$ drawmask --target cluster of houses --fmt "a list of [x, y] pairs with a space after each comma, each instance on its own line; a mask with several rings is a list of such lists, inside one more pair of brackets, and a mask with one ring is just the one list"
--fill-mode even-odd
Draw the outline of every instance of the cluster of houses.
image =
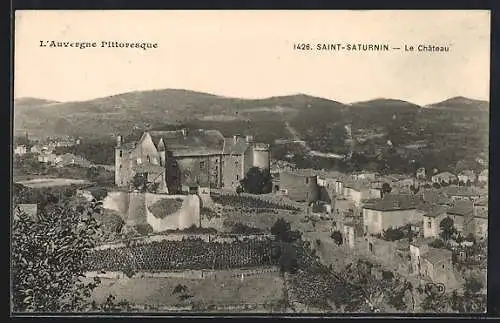
[[[295, 201], [306, 202], [310, 205], [318, 203], [325, 204], [324, 212], [334, 219], [332, 231], [340, 231], [344, 247], [365, 252], [397, 270], [408, 273], [418, 273], [418, 277], [425, 277], [431, 281], [438, 281], [448, 285], [456, 284], [452, 263], [452, 252], [446, 249], [429, 247], [430, 243], [440, 238], [442, 221], [446, 218], [450, 218], [458, 235], [464, 238], [472, 236], [478, 241], [486, 241], [488, 233], [488, 188], [471, 185], [456, 185], [457, 180], [466, 183], [488, 182], [487, 170], [477, 175], [472, 172], [465, 172], [455, 175], [447, 172], [435, 174], [428, 179], [421, 176], [421, 170], [413, 177], [400, 175], [384, 176], [369, 172], [362, 172], [349, 175], [331, 171], [300, 170], [282, 172], [275, 184], [277, 194], [282, 194]], [[385, 230], [408, 227], [413, 237], [412, 240], [389, 241], [383, 238]], [[444, 184], [434, 187], [432, 183]]]
[[29, 145], [21, 144], [14, 146], [14, 155], [21, 156], [25, 155], [29, 153], [37, 156], [38, 161], [45, 164], [57, 167], [63, 167], [71, 165], [75, 165], [83, 167], [89, 167], [93, 164], [82, 157], [69, 153], [58, 155], [53, 151], [58, 147], [69, 147], [81, 144], [81, 138], [64, 137], [62, 138], [49, 137], [43, 142], [39, 142]]

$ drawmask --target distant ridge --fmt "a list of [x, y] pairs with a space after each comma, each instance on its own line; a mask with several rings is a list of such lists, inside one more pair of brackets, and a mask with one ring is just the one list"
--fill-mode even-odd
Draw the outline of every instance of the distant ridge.
[[446, 100], [428, 105], [427, 107], [434, 108], [449, 108], [451, 107], [456, 109], [459, 108], [472, 108], [485, 109], [489, 109], [489, 103], [488, 101], [472, 99], [461, 96], [450, 98]]
[[[234, 98], [182, 89], [161, 89], [157, 90], [135, 91], [84, 101], [65, 102], [27, 97], [14, 99], [14, 130], [22, 134], [26, 131], [41, 135], [54, 135], [109, 136], [116, 133], [125, 133], [132, 129], [138, 129], [177, 124], [194, 123], [198, 126], [221, 130], [231, 123], [231, 129], [259, 124], [263, 127], [283, 126], [286, 120], [302, 120], [304, 128], [313, 125], [321, 127], [334, 123], [351, 122], [362, 117], [368, 120], [379, 117], [382, 123], [386, 115], [390, 117], [401, 112], [409, 117], [420, 110], [421, 106], [406, 101], [388, 98], [379, 98], [349, 104], [301, 93], [257, 99]], [[488, 108], [488, 102], [475, 100], [462, 97], [456, 97], [431, 105], [432, 108], [470, 109], [476, 106]], [[275, 137], [280, 138], [283, 134], [276, 129]], [[355, 115], [348, 111], [354, 108]]]
[[25, 97], [23, 98], [18, 98], [14, 100], [14, 105], [15, 105], [36, 106], [49, 104], [60, 103], [59, 101], [50, 100], [37, 98], [29, 97]]

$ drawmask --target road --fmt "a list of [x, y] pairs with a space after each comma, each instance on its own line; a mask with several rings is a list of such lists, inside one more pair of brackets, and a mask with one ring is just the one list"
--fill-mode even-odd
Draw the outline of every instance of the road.
[[290, 126], [289, 122], [285, 122], [285, 126], [287, 129], [291, 134], [294, 140], [294, 142], [298, 143], [302, 145], [304, 149], [306, 149], [309, 155], [314, 156], [328, 158], [339, 159], [343, 159], [347, 156], [333, 153], [326, 153], [311, 149], [311, 147], [305, 141], [300, 138], [299, 134], [294, 128]]

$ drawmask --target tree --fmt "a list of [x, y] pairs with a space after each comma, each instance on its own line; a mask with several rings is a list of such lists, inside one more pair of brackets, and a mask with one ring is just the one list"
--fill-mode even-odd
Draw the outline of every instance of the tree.
[[454, 226], [454, 221], [449, 217], [445, 217], [440, 223], [440, 230], [441, 228], [440, 236], [444, 239], [442, 240], [446, 241], [450, 240], [455, 233], [457, 233], [457, 231]]
[[410, 191], [414, 194], [417, 194], [415, 193], [419, 191], [418, 190], [413, 184], [409, 186]]
[[443, 240], [439, 239], [436, 239], [430, 243], [429, 244], [430, 247], [435, 248], [445, 248], [446, 246], [445, 242]]
[[333, 232], [331, 236], [333, 240], [334, 240], [337, 245], [342, 245], [343, 241], [342, 235], [340, 231], [337, 230]]
[[262, 170], [257, 167], [251, 167], [247, 173], [244, 179], [241, 180], [240, 183], [244, 191], [248, 193], [255, 194], [266, 194], [272, 192], [272, 176], [268, 170]]
[[447, 295], [436, 291], [434, 289], [430, 289], [420, 305], [423, 311], [431, 313], [451, 313], [451, 302]]
[[41, 212], [40, 220], [35, 222], [27, 215], [21, 212], [18, 219], [14, 219], [12, 234], [12, 243], [13, 311], [18, 312], [74, 312], [83, 310], [87, 305], [85, 299], [89, 297], [91, 292], [99, 283], [98, 279], [86, 284], [80, 280], [85, 271], [85, 261], [90, 251], [95, 245], [95, 239], [98, 226], [92, 214], [100, 212], [100, 204], [94, 200], [92, 203], [72, 203], [68, 202], [49, 205]]
[[382, 196], [384, 196], [386, 194], [390, 193], [392, 191], [392, 187], [387, 183], [383, 183], [381, 188]]
[[382, 236], [384, 240], [391, 241], [395, 241], [400, 240], [408, 236], [408, 229], [410, 229], [406, 226], [402, 227], [396, 228], [389, 228], [383, 231], [383, 232]]
[[145, 175], [144, 174], [136, 173], [133, 178], [132, 181], [132, 185], [133, 189], [137, 190], [141, 192], [145, 192], [147, 188], [147, 179]]
[[277, 240], [280, 241], [286, 241], [290, 240], [290, 237], [291, 227], [290, 223], [286, 221], [282, 218], [279, 218], [271, 228], [271, 234], [275, 235]]

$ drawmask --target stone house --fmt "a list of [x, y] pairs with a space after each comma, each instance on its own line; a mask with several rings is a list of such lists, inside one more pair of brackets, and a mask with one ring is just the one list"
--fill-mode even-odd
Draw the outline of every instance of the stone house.
[[433, 205], [426, 209], [422, 215], [423, 219], [423, 234], [424, 238], [438, 238], [441, 231], [440, 226], [441, 221], [447, 216], [446, 212], [448, 208], [447, 206], [439, 205]]
[[445, 183], [449, 184], [458, 178], [453, 174], [449, 172], [441, 172], [431, 177], [431, 181], [434, 183], [439, 183], [437, 184]]
[[417, 208], [417, 207], [421, 201], [410, 195], [396, 195], [388, 194], [382, 199], [370, 202], [365, 204], [362, 209], [363, 216], [364, 230], [366, 233], [373, 234], [378, 234], [389, 228], [401, 227], [409, 223], [418, 223], [421, 219], [421, 213]]
[[479, 175], [478, 176], [478, 181], [483, 183], [487, 183], [489, 182], [489, 178], [488, 169], [484, 169], [486, 170], [481, 171]]
[[469, 182], [473, 183], [476, 182], [477, 177], [473, 170], [465, 170], [461, 172], [457, 175], [459, 182], [461, 182], [465, 183]]

